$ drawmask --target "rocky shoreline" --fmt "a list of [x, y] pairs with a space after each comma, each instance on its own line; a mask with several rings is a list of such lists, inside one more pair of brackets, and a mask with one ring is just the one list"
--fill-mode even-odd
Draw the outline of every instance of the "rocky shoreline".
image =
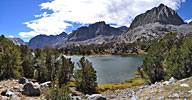
[[[76, 93], [79, 91], [72, 90], [72, 92], [70, 95], [70, 99], [73, 100], [191, 100], [192, 98], [192, 77], [186, 78], [181, 80], [177, 80], [172, 77], [168, 80], [170, 81], [158, 82], [154, 83], [156, 84], [138, 86], [134, 86], [130, 88], [119, 90], [121, 89], [111, 91], [107, 91], [101, 94], [85, 95], [84, 95], [80, 93]], [[47, 82], [40, 84], [36, 82], [29, 81], [25, 78], [20, 78], [20, 80], [16, 80], [12, 79], [6, 80], [0, 82], [0, 91], [1, 95], [0, 96], [0, 100], [8, 100], [6, 99], [15, 100], [46, 100], [44, 93], [40, 93], [42, 88], [46, 88], [50, 86], [52, 82]]]
[[121, 90], [108, 91], [103, 94], [107, 99], [108, 100], [176, 100], [191, 100], [192, 98], [192, 77], [176, 81], [173, 77], [168, 80], [170, 81], [159, 82], [155, 82], [157, 83], [149, 85], [137, 86]]

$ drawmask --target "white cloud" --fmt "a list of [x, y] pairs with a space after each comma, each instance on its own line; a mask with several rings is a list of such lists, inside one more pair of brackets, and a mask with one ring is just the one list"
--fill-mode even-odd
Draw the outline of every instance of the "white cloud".
[[192, 19], [188, 19], [190, 20], [185, 20], [185, 22], [190, 23], [192, 20]]
[[37, 18], [40, 17], [47, 17], [51, 14], [47, 14], [47, 12], [43, 12], [43, 13], [39, 15], [35, 15], [33, 16]]
[[14, 37], [13, 35], [11, 35], [7, 37], [11, 38], [15, 38]]
[[43, 3], [40, 5], [42, 9], [46, 9], [51, 10], [54, 12], [52, 14], [48, 14], [45, 12], [39, 15], [33, 15], [38, 18], [40, 18], [39, 19], [24, 23], [30, 28], [34, 30], [30, 32], [23, 32], [19, 33], [20, 36], [25, 37], [35, 36], [40, 34], [53, 35], [59, 34], [64, 31], [67, 27], [71, 26], [73, 25], [66, 22], [67, 21], [74, 22], [78, 23], [85, 24], [93, 23], [99, 21], [104, 21], [109, 24], [115, 24], [119, 26], [120, 26], [124, 25], [129, 26], [135, 16], [148, 10], [162, 3], [169, 6], [170, 7], [175, 10], [179, 8], [181, 3], [186, 1], [184, 0], [54, 0], [49, 2]]

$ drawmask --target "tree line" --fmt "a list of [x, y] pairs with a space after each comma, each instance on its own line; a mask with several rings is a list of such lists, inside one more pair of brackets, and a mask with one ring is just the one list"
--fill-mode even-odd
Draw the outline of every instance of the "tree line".
[[139, 51], [142, 50], [146, 52], [149, 50], [147, 49], [151, 47], [150, 46], [151, 41], [142, 41], [138, 39], [136, 42], [132, 43], [118, 43], [114, 42], [99, 44], [82, 45], [78, 44], [77, 46], [77, 44], [67, 45], [67, 46], [60, 49], [58, 50], [62, 53], [70, 55], [84, 55], [101, 54], [107, 54], [105, 53], [112, 54], [130, 54], [134, 53], [138, 54]]
[[[0, 36], [0, 78], [1, 80], [13, 78], [17, 78], [24, 77], [32, 79], [36, 79], [40, 83], [48, 81], [53, 81], [51, 82], [58, 81], [58, 86], [56, 90], [62, 88], [64, 84], [65, 86], [69, 84], [71, 78], [74, 78], [76, 82], [76, 89], [84, 93], [88, 93], [91, 94], [95, 92], [96, 92], [97, 83], [96, 80], [97, 79], [96, 72], [93, 67], [91, 62], [90, 62], [84, 57], [82, 57], [78, 63], [79, 68], [77, 69], [79, 70], [74, 70], [74, 62], [72, 62], [70, 58], [66, 58], [62, 53], [60, 53], [58, 49], [53, 49], [50, 47], [46, 46], [42, 49], [37, 48], [33, 50], [28, 48], [26, 45], [21, 45], [19, 46], [14, 44], [13, 42], [3, 36]], [[55, 87], [53, 87], [54, 91]]]

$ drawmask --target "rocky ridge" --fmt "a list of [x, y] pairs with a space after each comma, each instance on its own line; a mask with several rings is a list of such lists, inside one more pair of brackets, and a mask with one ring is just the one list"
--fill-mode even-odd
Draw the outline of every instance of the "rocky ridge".
[[55, 35], [46, 36], [48, 35], [39, 35], [34, 37], [29, 41], [28, 46], [28, 47], [33, 49], [38, 48], [44, 48], [44, 46], [52, 46], [57, 43], [62, 41], [62, 42], [66, 41], [68, 36], [67, 33], [64, 32], [58, 35], [53, 36]]
[[115, 38], [114, 41], [115, 41], [132, 42], [138, 39], [145, 40], [150, 40], [163, 37], [166, 34], [172, 32], [179, 34], [177, 35], [181, 34], [185, 35], [186, 34], [191, 34], [192, 32], [192, 25], [187, 24], [177, 25], [166, 24], [162, 24], [158, 22], [154, 23], [150, 23], [142, 26], [139, 26], [133, 29], [131, 29], [127, 32], [120, 36]]
[[118, 42], [116, 41], [124, 42], [128, 43], [136, 41], [137, 39], [144, 40], [151, 40], [156, 38], [160, 38], [164, 36], [166, 34], [170, 32], [172, 32], [185, 35], [186, 34], [191, 34], [192, 32], [192, 25], [184, 23], [184, 22], [178, 14], [173, 10], [165, 5], [161, 4], [157, 7], [155, 7], [150, 10], [146, 11], [146, 12], [135, 17], [129, 29], [121, 35], [113, 38], [112, 41]]
[[7, 38], [10, 40], [15, 44], [18, 45], [26, 45], [28, 44], [21, 39], [19, 38]]
[[71, 41], [84, 41], [90, 39], [95, 38], [99, 36], [107, 36], [118, 35], [122, 34], [125, 28], [126, 27], [116, 28], [112, 27], [104, 22], [105, 21], [100, 21], [102, 22], [96, 22], [98, 23], [91, 24], [87, 27], [85, 26], [81, 27], [74, 31], [70, 34], [69, 35], [68, 39], [66, 40], [70, 42]]
[[57, 48], [65, 47], [66, 45], [75, 44], [81, 44], [85, 45], [92, 44], [101, 44], [105, 42], [109, 42], [112, 38], [114, 36], [121, 35], [124, 31], [128, 29], [126, 26], [124, 26], [116, 28], [112, 27], [104, 22], [105, 21], [100, 21], [102, 22], [97, 22], [88, 26], [83, 26], [79, 28], [78, 29], [73, 31], [68, 35], [64, 32], [59, 35], [53, 36], [54, 35], [49, 36], [43, 35], [39, 35], [33, 38], [29, 41], [28, 46], [33, 49], [38, 48], [42, 48], [46, 45]]

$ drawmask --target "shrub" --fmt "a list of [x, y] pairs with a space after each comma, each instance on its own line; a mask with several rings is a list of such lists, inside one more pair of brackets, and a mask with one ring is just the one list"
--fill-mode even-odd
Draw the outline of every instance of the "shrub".
[[69, 96], [70, 92], [69, 87], [68, 85], [63, 85], [60, 87], [59, 88], [58, 80], [57, 80], [55, 81], [54, 82], [54, 83], [50, 89], [48, 89], [48, 95], [46, 97], [47, 99], [56, 100], [69, 100], [70, 99]]

